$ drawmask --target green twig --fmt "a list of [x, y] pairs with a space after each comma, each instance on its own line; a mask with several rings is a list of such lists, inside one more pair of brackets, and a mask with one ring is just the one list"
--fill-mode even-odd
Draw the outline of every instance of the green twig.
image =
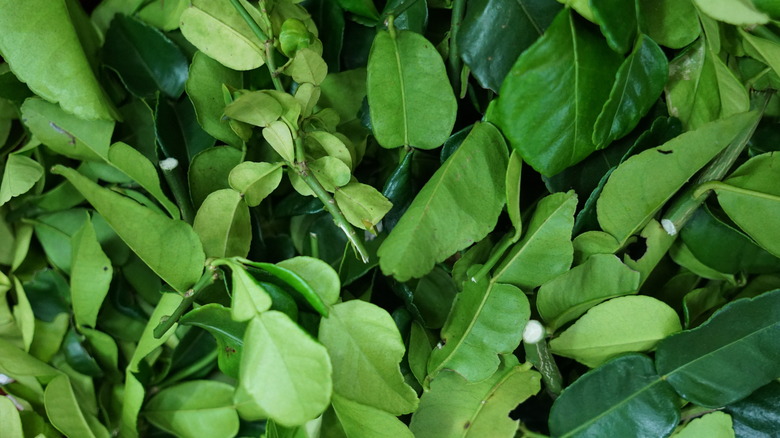
[[470, 280], [476, 283], [489, 273], [489, 272], [500, 260], [509, 248], [515, 241], [514, 237], [515, 233], [514, 231], [505, 235], [495, 246], [489, 257], [476, 274]]
[[216, 268], [209, 266], [195, 285], [185, 293], [183, 299], [172, 315], [164, 316], [153, 332], [155, 338], [161, 338], [181, 317], [185, 312], [189, 310], [199, 293], [214, 282], [218, 278], [218, 274]]
[[285, 92], [277, 73], [274, 56], [274, 43], [273, 38], [269, 38], [249, 13], [239, 0], [230, 0], [235, 9], [236, 9], [259, 40], [263, 42], [265, 51], [265, 63], [269, 70], [275, 90]]
[[543, 381], [552, 398], [556, 398], [561, 392], [563, 388], [563, 378], [549, 349], [545, 336], [545, 329], [543, 325], [535, 320], [530, 320], [527, 324], [523, 334], [523, 338], [527, 360], [532, 363], [542, 376]]
[[459, 47], [457, 41], [459, 31], [465, 12], [465, 0], [454, 0], [453, 4], [451, 22], [451, 26], [449, 34], [449, 49], [448, 58], [450, 70], [450, 77], [453, 84], [453, 90], [460, 90], [460, 74], [462, 66], [459, 54]]

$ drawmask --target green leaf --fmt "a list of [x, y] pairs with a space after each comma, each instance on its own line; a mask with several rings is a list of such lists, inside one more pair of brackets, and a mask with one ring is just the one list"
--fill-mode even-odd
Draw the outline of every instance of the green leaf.
[[518, 365], [516, 357], [511, 356], [502, 356], [502, 362], [497, 372], [481, 382], [469, 383], [456, 372], [443, 371], [431, 382], [430, 389], [423, 394], [419, 407], [412, 417], [410, 427], [416, 438], [453, 437], [484, 437], [513, 438], [518, 427], [518, 421], [509, 418], [509, 414], [518, 405], [540, 390], [540, 375], [531, 369], [531, 364]]
[[724, 438], [731, 438], [735, 437], [735, 432], [733, 428], [731, 416], [723, 412], [713, 412], [694, 419], [679, 431], [672, 436], [676, 438], [696, 438], [701, 437]]
[[247, 321], [253, 318], [257, 314], [261, 313], [267, 310], [271, 307], [272, 303], [271, 297], [257, 279], [247, 272], [243, 266], [237, 263], [227, 260], [218, 260], [214, 262], [214, 266], [225, 265], [230, 267], [232, 274], [232, 284], [231, 291], [232, 295], [231, 312], [232, 318], [237, 321]]
[[24, 155], [18, 154], [10, 154], [7, 158], [5, 164], [5, 168], [3, 172], [2, 182], [0, 182], [0, 207], [13, 198], [28, 192], [43, 175], [44, 171], [43, 167], [36, 161]]
[[550, 329], [554, 331], [583, 314], [590, 308], [602, 301], [619, 296], [633, 294], [637, 292], [639, 285], [639, 274], [625, 266], [616, 256], [609, 254], [593, 254], [582, 264], [575, 267], [541, 286], [537, 294], [536, 306], [540, 315]]
[[19, 411], [9, 397], [0, 397], [0, 423], [3, 423], [4, 431], [10, 437], [16, 436], [21, 437], [23, 436], [22, 423], [19, 415]]
[[366, 95], [366, 77], [367, 73], [365, 67], [336, 73], [330, 73], [320, 85], [322, 94], [319, 104], [325, 107], [334, 109], [338, 114], [342, 123], [356, 119], [361, 108], [362, 103]]
[[[719, 407], [739, 400], [747, 396], [755, 390], [780, 376], [780, 348], [777, 343], [780, 324], [780, 291], [776, 290], [751, 299], [741, 299], [726, 305], [701, 326], [669, 337], [659, 344], [656, 353], [657, 369], [683, 398], [704, 407]], [[749, 364], [750, 372], [745, 372], [745, 364]]]
[[623, 62], [618, 70], [609, 98], [605, 103], [595, 123], [593, 134], [593, 141], [599, 148], [603, 148], [613, 141], [623, 137], [633, 130], [642, 118], [650, 109], [662, 92], [668, 76], [668, 65], [666, 57], [662, 50], [647, 36], [641, 35], [633, 51]]
[[512, 284], [529, 290], [556, 277], [569, 269], [573, 259], [573, 247], [571, 241], [571, 232], [574, 222], [574, 213], [577, 203], [577, 196], [572, 190], [567, 193], [555, 193], [540, 200], [521, 241], [514, 245], [502, 262], [494, 271], [494, 281]]
[[366, 18], [377, 20], [379, 19], [379, 14], [376, 9], [372, 0], [337, 0], [337, 3], [345, 10]]
[[164, 157], [172, 157], [178, 160], [181, 165], [185, 167], [196, 154], [215, 145], [215, 139], [206, 133], [199, 125], [196, 117], [195, 110], [189, 99], [183, 98], [176, 101], [160, 98], [155, 109], [155, 133], [157, 142]]
[[334, 385], [331, 379], [331, 365], [327, 350], [313, 339], [285, 314], [275, 311], [267, 311], [252, 319], [247, 329], [244, 340], [245, 344], [241, 364], [239, 387], [239, 395], [242, 391], [255, 403], [258, 413], [284, 426], [293, 426], [300, 425], [319, 416], [328, 406]]
[[72, 169], [56, 165], [51, 172], [64, 176], [86, 198], [130, 248], [158, 275], [175, 289], [181, 292], [186, 291], [199, 279], [204, 266], [205, 258], [202, 247], [197, 235], [186, 223], [168, 218], [140, 205], [136, 202], [117, 193], [99, 186]]
[[39, 96], [53, 103], [59, 103], [66, 112], [84, 119], [113, 119], [117, 117], [116, 110], [94, 75], [84, 52], [64, 1], [33, 0], [18, 4], [10, 0], [3, 0], [0, 4], [3, 13], [0, 17], [0, 52], [11, 67], [15, 75]]
[[208, 195], [221, 189], [229, 189], [229, 175], [232, 169], [242, 162], [243, 158], [243, 153], [238, 149], [228, 146], [216, 146], [218, 147], [209, 148], [199, 153], [193, 158], [188, 171], [191, 196], [195, 208], [199, 208]]
[[307, 152], [311, 153], [315, 157], [329, 156], [337, 158], [343, 162], [349, 169], [353, 169], [353, 161], [352, 156], [344, 141], [335, 135], [322, 131], [315, 131], [307, 134], [306, 139]]
[[189, 98], [194, 106], [198, 122], [208, 134], [234, 147], [241, 147], [242, 141], [231, 128], [227, 120], [222, 118], [226, 104], [224, 98], [222, 90], [223, 85], [235, 89], [243, 88], [243, 82], [241, 73], [228, 68], [201, 52], [197, 52], [193, 57], [185, 87]]
[[72, 236], [73, 258], [70, 281], [71, 293], [74, 316], [77, 324], [95, 327], [97, 322], [99, 311], [104, 299], [108, 293], [113, 274], [113, 269], [110, 261], [103, 251], [98, 241], [91, 221], [87, 220], [78, 232]]
[[738, 402], [728, 405], [723, 410], [730, 415], [732, 419], [734, 430], [739, 437], [748, 436], [769, 436], [776, 430], [776, 426], [780, 421], [780, 413], [777, 408], [780, 398], [780, 383], [774, 381], [769, 384], [755, 391], [748, 397]]
[[162, 190], [156, 168], [143, 154], [126, 144], [119, 142], [111, 146], [108, 153], [108, 159], [111, 164], [135, 181], [157, 200], [174, 219], [179, 219], [180, 217], [178, 206], [169, 200]]
[[170, 31], [178, 29], [180, 22], [180, 17], [184, 10], [189, 6], [189, 0], [153, 0], [147, 3], [138, 12], [138, 17], [147, 23], [164, 31]]
[[414, 436], [405, 424], [393, 415], [379, 409], [352, 401], [335, 393], [332, 400], [333, 409], [347, 437], [359, 438], [369, 436], [379, 438], [413, 438]]
[[341, 285], [339, 274], [328, 264], [320, 259], [304, 256], [298, 256], [281, 261], [277, 265], [278, 267], [292, 272], [296, 274], [308, 284], [320, 298], [325, 305], [333, 305], [338, 301], [341, 290]]
[[246, 322], [238, 322], [232, 319], [230, 311], [226, 308], [218, 304], [212, 303], [193, 309], [180, 319], [180, 325], [191, 325], [202, 328], [212, 334], [216, 338], [218, 349], [218, 362], [220, 370], [227, 375], [234, 378], [239, 378], [239, 370], [244, 344], [243, 337], [248, 325]]
[[758, 55], [758, 59], [763, 61], [771, 67], [776, 74], [780, 74], [780, 46], [777, 42], [754, 36], [744, 31], [740, 31], [740, 34], [748, 44], [748, 48], [752, 48]]
[[393, 32], [379, 31], [374, 40], [368, 60], [367, 93], [373, 132], [380, 145], [387, 149], [405, 145], [423, 149], [432, 149], [440, 146], [450, 135], [456, 118], [457, 104], [442, 60], [434, 45], [419, 34], [410, 31], [398, 30]]
[[281, 103], [266, 91], [261, 90], [243, 93], [231, 103], [225, 107], [224, 111], [225, 115], [235, 120], [261, 127], [267, 127], [280, 118], [283, 113], [283, 107]]
[[630, 354], [615, 359], [600, 367], [585, 374], [564, 390], [560, 397], [554, 402], [550, 412], [549, 427], [552, 435], [558, 437], [589, 436], [661, 437], [670, 435], [677, 425], [680, 418], [677, 396], [671, 386], [658, 376], [651, 360], [644, 355]]
[[402, 281], [423, 276], [431, 270], [435, 263], [442, 261], [454, 253], [485, 237], [494, 227], [505, 201], [505, 186], [504, 175], [495, 169], [506, 169], [508, 159], [505, 144], [498, 130], [490, 123], [480, 123], [475, 125], [463, 143], [425, 185], [378, 251], [382, 272]]
[[606, 38], [607, 42], [612, 49], [620, 54], [624, 54], [630, 50], [637, 28], [637, 14], [635, 2], [618, 0], [590, 0], [590, 6], [596, 21], [600, 26], [602, 33]]
[[757, 114], [752, 112], [737, 115], [707, 124], [694, 131], [687, 132], [661, 145], [631, 157], [620, 165], [610, 176], [598, 200], [597, 209], [598, 220], [603, 230], [613, 235], [618, 242], [624, 242], [639, 229], [697, 172], [712, 159], [744, 130], [756, 123]]
[[107, 156], [114, 126], [114, 121], [96, 120], [85, 120], [66, 112], [58, 106], [38, 98], [30, 98], [25, 101], [21, 108], [22, 117], [26, 125], [37, 139], [57, 153], [74, 159], [96, 161], [103, 161]]
[[701, 29], [696, 8], [691, 0], [639, 0], [638, 5], [642, 20], [642, 28], [651, 38], [659, 44], [674, 49], [681, 49], [693, 42], [701, 34]]
[[542, 35], [562, 6], [554, 1], [542, 0], [477, 0], [468, 3], [466, 14], [457, 35], [457, 41], [461, 56], [470, 69], [472, 73], [482, 86], [498, 92], [502, 82], [521, 53]]
[[681, 238], [693, 255], [703, 263], [720, 272], [731, 274], [735, 274], [739, 272], [754, 273], [762, 273], [775, 272], [780, 266], [780, 258], [773, 256], [759, 246], [746, 235], [714, 215], [706, 205], [697, 210], [692, 217], [681, 231]]
[[718, 197], [718, 201], [728, 216], [760, 246], [775, 256], [780, 258], [780, 245], [774, 237], [778, 231], [778, 224], [776, 220], [780, 211], [780, 191], [777, 186], [778, 176], [780, 176], [780, 155], [771, 152], [754, 157], [741, 166], [722, 183], [716, 183], [714, 189]]
[[[234, 70], [242, 71], [255, 69], [263, 65], [265, 54], [263, 41], [259, 40], [229, 0], [194, 0], [191, 7], [185, 10], [181, 16], [180, 29], [185, 38], [202, 52], [225, 66]], [[249, 5], [248, 10], [257, 12], [253, 6]], [[246, 9], [249, 2], [241, 1]]]
[[324, 60], [318, 53], [311, 49], [307, 48], [302, 48], [296, 52], [294, 57], [287, 71], [294, 80], [299, 83], [310, 83], [316, 85], [320, 85], [327, 75], [328, 67]]
[[192, 438], [206, 436], [218, 438], [222, 437], [227, 438], [235, 436], [239, 428], [239, 416], [233, 404], [234, 387], [226, 383], [210, 380], [192, 380], [164, 389], [154, 396], [147, 404], [144, 410], [144, 416], [157, 427], [182, 438]]
[[623, 353], [649, 351], [662, 339], [682, 329], [679, 317], [675, 311], [666, 304], [648, 296], [639, 295], [615, 298], [595, 306], [557, 337], [550, 342], [550, 350], [558, 355], [572, 358], [590, 367], [595, 368], [613, 357]]
[[308, 30], [303, 22], [294, 18], [286, 19], [282, 24], [279, 36], [280, 50], [288, 57], [293, 58], [299, 49], [308, 48], [314, 41], [314, 35]]
[[172, 98], [178, 98], [183, 92], [188, 73], [188, 62], [178, 47], [160, 31], [135, 18], [119, 14], [112, 20], [111, 25], [106, 33], [103, 48], [103, 63], [118, 73], [124, 84], [132, 93], [140, 97], [152, 97], [159, 91]]
[[530, 317], [530, 306], [524, 292], [514, 286], [492, 282], [483, 277], [479, 282], [466, 281], [463, 289], [456, 297], [448, 318], [441, 332], [441, 341], [431, 353], [428, 368], [428, 373], [435, 376], [438, 371], [444, 369], [453, 370], [470, 382], [478, 382], [488, 378], [496, 372], [500, 363], [499, 355], [510, 354], [519, 346], [525, 326]]
[[263, 129], [262, 134], [264, 138], [272, 147], [286, 162], [291, 163], [295, 161], [294, 143], [290, 129], [285, 122], [276, 120], [269, 123], [266, 129]]
[[246, 203], [251, 207], [257, 206], [278, 187], [281, 181], [283, 172], [281, 163], [272, 164], [268, 163], [259, 163], [246, 161], [241, 163], [232, 170], [229, 175], [228, 180], [232, 188], [236, 191], [240, 193]]
[[48, 418], [55, 427], [67, 436], [75, 436], [89, 438], [108, 438], [110, 435], [104, 426], [93, 416], [82, 411], [70, 379], [63, 374], [54, 378], [47, 386], [44, 395], [44, 402]]
[[521, 189], [522, 159], [515, 149], [513, 150], [509, 158], [507, 168], [505, 181], [506, 191], [506, 209], [511, 222], [515, 230], [513, 241], [517, 241], [521, 237], [523, 228], [522, 225], [520, 203]]
[[598, 115], [596, 108], [601, 108], [608, 97], [611, 84], [606, 78], [613, 77], [618, 68], [620, 57], [607, 46], [601, 37], [594, 33], [568, 10], [561, 11], [543, 36], [520, 56], [501, 87], [497, 108], [496, 121], [514, 149], [518, 150], [524, 161], [545, 176], [551, 176], [582, 160], [596, 149], [592, 140], [594, 123]]
[[193, 229], [198, 235], [202, 243], [204, 251], [207, 257], [244, 257], [249, 253], [252, 232], [249, 208], [240, 193], [232, 189], [221, 189], [210, 194], [199, 208], [193, 223]]
[[739, 0], [692, 0], [698, 9], [707, 15], [719, 21], [739, 26], [743, 26], [763, 24], [769, 22], [769, 16], [755, 8], [751, 1]]
[[[298, 262], [293, 262], [289, 265], [294, 269], [300, 270], [302, 274], [307, 276], [306, 279], [296, 271], [284, 267], [280, 264], [276, 265], [268, 263], [262, 263], [254, 262], [244, 259], [237, 259], [242, 263], [262, 270], [283, 281], [291, 287], [293, 291], [297, 292], [312, 308], [326, 318], [329, 313], [325, 299], [329, 302], [335, 302], [332, 292], [333, 288], [333, 284], [331, 276], [327, 273], [319, 263], [314, 262], [309, 266], [303, 267], [302, 265], [308, 263], [308, 257]], [[318, 285], [316, 290], [307, 280], [309, 278], [318, 279], [321, 275], [327, 282], [323, 285]]]
[[337, 304], [332, 307], [329, 317], [321, 319], [319, 329], [319, 341], [327, 347], [333, 366], [333, 392], [352, 401], [397, 415], [409, 413], [417, 409], [418, 401], [415, 391], [405, 383], [398, 365], [404, 355], [405, 348], [399, 332], [390, 315], [384, 310], [372, 304], [357, 300]]
[[353, 225], [359, 228], [367, 230], [372, 230], [391, 209], [393, 205], [377, 190], [371, 186], [353, 181], [346, 185], [337, 189], [334, 194], [334, 199], [348, 221]]
[[341, 187], [346, 186], [350, 182], [352, 175], [350, 168], [342, 161], [337, 158], [330, 156], [325, 156], [308, 163], [308, 168], [320, 183], [326, 191], [333, 193]]

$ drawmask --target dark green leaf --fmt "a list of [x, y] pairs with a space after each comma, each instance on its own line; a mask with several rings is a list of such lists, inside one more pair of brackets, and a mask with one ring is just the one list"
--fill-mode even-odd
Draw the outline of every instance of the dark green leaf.
[[596, 20], [610, 47], [620, 54], [624, 54], [630, 50], [637, 28], [637, 19], [636, 3], [632, 1], [614, 0], [590, 0], [590, 6]]
[[577, 379], [573, 384], [566, 388], [552, 406], [549, 419], [550, 432], [556, 437], [593, 436], [657, 437], [668, 436], [674, 430], [680, 418], [676, 395], [671, 386], [659, 377], [650, 359], [645, 356], [632, 354], [617, 358]]
[[659, 44], [674, 49], [680, 49], [690, 44], [698, 37], [701, 32], [697, 11], [692, 0], [639, 0], [639, 7], [641, 15], [641, 26], [644, 31]]
[[157, 141], [164, 156], [177, 159], [181, 166], [187, 167], [187, 163], [198, 153], [214, 145], [215, 139], [205, 132], [198, 123], [193, 105], [189, 99], [185, 97], [175, 102], [160, 98], [155, 111], [155, 132]]
[[603, 40], [567, 9], [559, 13], [544, 35], [520, 56], [501, 87], [497, 110], [497, 123], [509, 140], [512, 147], [519, 151], [524, 161], [545, 176], [551, 176], [582, 160], [597, 148], [592, 142], [593, 126], [598, 115], [595, 109], [602, 107], [608, 96], [611, 83], [605, 78], [614, 76], [619, 64], [619, 56], [607, 47]]
[[188, 73], [188, 65], [187, 60], [176, 45], [158, 30], [135, 18], [116, 14], [106, 34], [103, 49], [103, 62], [117, 72], [128, 89], [138, 97], [152, 97], [158, 90], [169, 97], [176, 99], [182, 94]]
[[239, 322], [232, 320], [228, 309], [218, 304], [207, 304], [191, 311], [184, 315], [180, 321], [181, 325], [192, 325], [205, 329], [216, 338], [218, 349], [218, 361], [220, 370], [230, 377], [237, 378], [243, 350], [243, 339], [248, 323], [244, 322]]
[[731, 415], [735, 432], [737, 437], [751, 437], [770, 438], [780, 427], [780, 393], [780, 383], [775, 381], [755, 391], [748, 397], [738, 402], [726, 406], [724, 411]]
[[554, 0], [476, 0], [467, 2], [467, 10], [457, 37], [460, 54], [472, 73], [482, 86], [498, 92], [502, 82], [520, 54], [542, 35], [562, 6]]

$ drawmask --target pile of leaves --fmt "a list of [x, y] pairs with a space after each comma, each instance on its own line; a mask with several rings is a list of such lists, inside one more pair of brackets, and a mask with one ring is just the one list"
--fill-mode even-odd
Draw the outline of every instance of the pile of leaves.
[[780, 99], [780, 8], [773, 0], [258, 0], [0, 0], [0, 422], [3, 436], [18, 437], [420, 437], [639, 437], [772, 436], [780, 428], [780, 154]]

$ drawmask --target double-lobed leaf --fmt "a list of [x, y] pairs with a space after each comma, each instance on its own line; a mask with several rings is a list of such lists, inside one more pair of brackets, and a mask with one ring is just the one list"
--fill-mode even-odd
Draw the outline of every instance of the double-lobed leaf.
[[378, 251], [382, 271], [387, 275], [392, 275], [400, 281], [421, 277], [430, 271], [435, 264], [484, 237], [493, 229], [505, 202], [505, 186], [504, 175], [495, 169], [506, 169], [508, 158], [505, 144], [498, 130], [488, 122], [475, 125], [461, 145], [434, 174], [419, 193]]
[[457, 103], [441, 57], [432, 43], [419, 34], [405, 30], [381, 31], [377, 33], [372, 45], [367, 68], [367, 94], [373, 131], [378, 143], [385, 148], [393, 148], [401, 146], [411, 146], [423, 149], [432, 149], [440, 146], [449, 136], [454, 125], [457, 111]]
[[506, 78], [501, 88], [497, 106], [496, 122], [508, 139], [512, 147], [520, 152], [523, 160], [544, 176], [551, 176], [582, 160], [597, 149], [593, 141], [593, 127], [598, 115], [596, 108], [601, 108], [609, 96], [611, 83], [607, 78], [614, 77], [620, 62], [620, 57], [608, 47], [604, 41], [568, 9], [560, 12], [543, 36], [521, 55]]

